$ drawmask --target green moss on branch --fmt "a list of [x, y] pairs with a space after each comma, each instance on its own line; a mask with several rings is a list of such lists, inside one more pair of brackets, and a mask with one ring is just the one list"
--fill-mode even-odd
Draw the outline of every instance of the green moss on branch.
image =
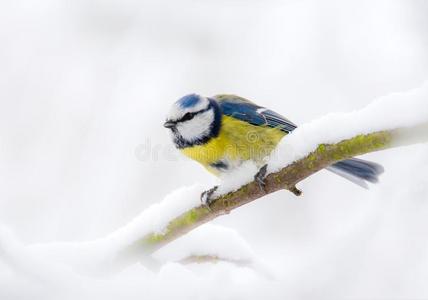
[[392, 141], [393, 133], [388, 131], [383, 131], [364, 135], [359, 135], [355, 137], [336, 144], [323, 144], [318, 146], [316, 150], [305, 157], [285, 167], [278, 172], [270, 174], [266, 177], [266, 190], [262, 192], [257, 183], [252, 182], [231, 193], [222, 196], [215, 200], [209, 209], [202, 205], [186, 212], [172, 220], [169, 223], [163, 231], [159, 233], [152, 233], [144, 237], [129, 248], [126, 252], [138, 252], [150, 253], [199, 226], [221, 215], [227, 214], [232, 210], [238, 207], [255, 200], [267, 194], [275, 192], [279, 190], [286, 189], [299, 196], [300, 192], [295, 185], [307, 177], [328, 166], [338, 161], [366, 153], [381, 150], [389, 147]]
[[[249, 183], [235, 191], [217, 198], [212, 204], [210, 209], [202, 205], [186, 212], [171, 221], [161, 233], [152, 233], [142, 238], [121, 252], [118, 257], [128, 256], [124, 261], [131, 261], [130, 254], [140, 257], [144, 254], [149, 254], [193, 229], [221, 215], [227, 214], [234, 209], [276, 191], [286, 189], [299, 196], [301, 192], [295, 187], [299, 182], [320, 170], [336, 162], [367, 153], [381, 150], [392, 147], [405, 145], [428, 140], [428, 123], [412, 128], [407, 128], [388, 131], [381, 131], [363, 135], [359, 135], [335, 144], [323, 144], [318, 146], [316, 150], [299, 160], [285, 167], [279, 171], [268, 175], [265, 180], [267, 188], [263, 192], [256, 182]], [[414, 131], [423, 132], [415, 137]]]

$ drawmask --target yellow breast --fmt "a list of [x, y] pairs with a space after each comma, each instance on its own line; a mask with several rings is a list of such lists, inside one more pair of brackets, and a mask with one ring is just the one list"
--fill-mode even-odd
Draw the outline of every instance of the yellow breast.
[[217, 175], [219, 173], [218, 169], [211, 167], [210, 165], [221, 160], [227, 160], [238, 164], [243, 161], [252, 160], [257, 163], [261, 163], [263, 158], [269, 155], [286, 133], [278, 129], [265, 126], [255, 126], [228, 116], [222, 116], [222, 125], [220, 133], [217, 137], [210, 140], [205, 144], [181, 149], [182, 153], [192, 159], [200, 163], [207, 168], [207, 170]]

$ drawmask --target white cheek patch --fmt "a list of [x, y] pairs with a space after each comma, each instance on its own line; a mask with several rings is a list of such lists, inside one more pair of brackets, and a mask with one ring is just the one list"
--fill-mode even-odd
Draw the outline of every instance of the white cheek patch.
[[191, 113], [199, 111], [206, 109], [209, 105], [209, 100], [206, 98], [201, 96], [199, 101], [198, 102], [195, 106], [184, 109], [179, 105], [181, 104], [176, 103], [173, 105], [168, 115], [168, 120], [179, 120], [184, 114], [189, 112]]
[[188, 121], [184, 122], [178, 124], [177, 129], [181, 136], [187, 141], [191, 142], [209, 135], [211, 125], [214, 121], [214, 112], [212, 109], [202, 113], [198, 114], [192, 119]]

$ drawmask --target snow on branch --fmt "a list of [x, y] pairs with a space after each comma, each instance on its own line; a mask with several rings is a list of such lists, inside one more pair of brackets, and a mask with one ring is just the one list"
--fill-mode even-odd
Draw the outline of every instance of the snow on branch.
[[[134, 261], [130, 257], [137, 258], [151, 253], [195, 228], [252, 201], [274, 192], [285, 189], [297, 195], [301, 193], [295, 186], [302, 180], [335, 162], [371, 152], [382, 150], [389, 148], [428, 141], [428, 81], [419, 88], [405, 93], [398, 93], [379, 98], [362, 110], [341, 114], [332, 114], [299, 127], [289, 135], [285, 137], [277, 148], [268, 164], [270, 173], [266, 178], [266, 191], [261, 190], [256, 182], [240, 183], [240, 188], [229, 186], [220, 190], [229, 192], [218, 196], [209, 209], [201, 204], [184, 212], [180, 211], [176, 217], [170, 219], [161, 230], [157, 229], [149, 233], [145, 230], [137, 240], [129, 240], [129, 245], [121, 250], [116, 258], [127, 257], [126, 261]], [[185, 203], [197, 203], [199, 197], [193, 191], [187, 195], [182, 195], [176, 200]], [[162, 211], [159, 215], [164, 215], [168, 211]]]
[[[226, 182], [218, 189], [223, 193], [217, 196], [210, 209], [200, 204], [199, 195], [205, 189], [200, 186], [179, 189], [167, 196], [165, 200], [149, 208], [128, 224], [107, 236], [98, 240], [84, 243], [61, 243], [53, 245], [37, 245], [34, 250], [49, 250], [60, 256], [72, 255], [69, 259], [75, 259], [79, 253], [93, 263], [97, 261], [105, 269], [116, 270], [139, 261], [149, 260], [149, 255], [192, 230], [243, 205], [279, 190], [288, 190], [297, 195], [301, 194], [296, 185], [309, 176], [336, 162], [367, 153], [384, 149], [428, 141], [428, 82], [421, 87], [406, 93], [395, 94], [380, 98], [361, 110], [349, 113], [329, 115], [299, 127], [281, 141], [268, 163], [269, 167], [269, 174], [266, 178], [266, 187], [264, 192], [255, 181], [247, 180], [253, 176], [243, 176], [232, 182]], [[69, 249], [73, 249], [71, 255]]]

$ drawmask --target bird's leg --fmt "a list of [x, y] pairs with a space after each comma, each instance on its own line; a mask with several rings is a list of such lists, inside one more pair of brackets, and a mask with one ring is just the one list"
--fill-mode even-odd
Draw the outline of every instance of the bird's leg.
[[266, 163], [264, 166], [260, 168], [256, 175], [255, 174], [254, 179], [258, 184], [260, 189], [264, 192], [266, 192], [266, 188], [265, 177], [266, 179], [267, 169], [268, 165]]
[[212, 197], [214, 193], [218, 188], [218, 186], [214, 186], [214, 187], [208, 190], [203, 192], [201, 195], [201, 201], [203, 205], [205, 205], [209, 210], [211, 205], [213, 200], [214, 200]]

